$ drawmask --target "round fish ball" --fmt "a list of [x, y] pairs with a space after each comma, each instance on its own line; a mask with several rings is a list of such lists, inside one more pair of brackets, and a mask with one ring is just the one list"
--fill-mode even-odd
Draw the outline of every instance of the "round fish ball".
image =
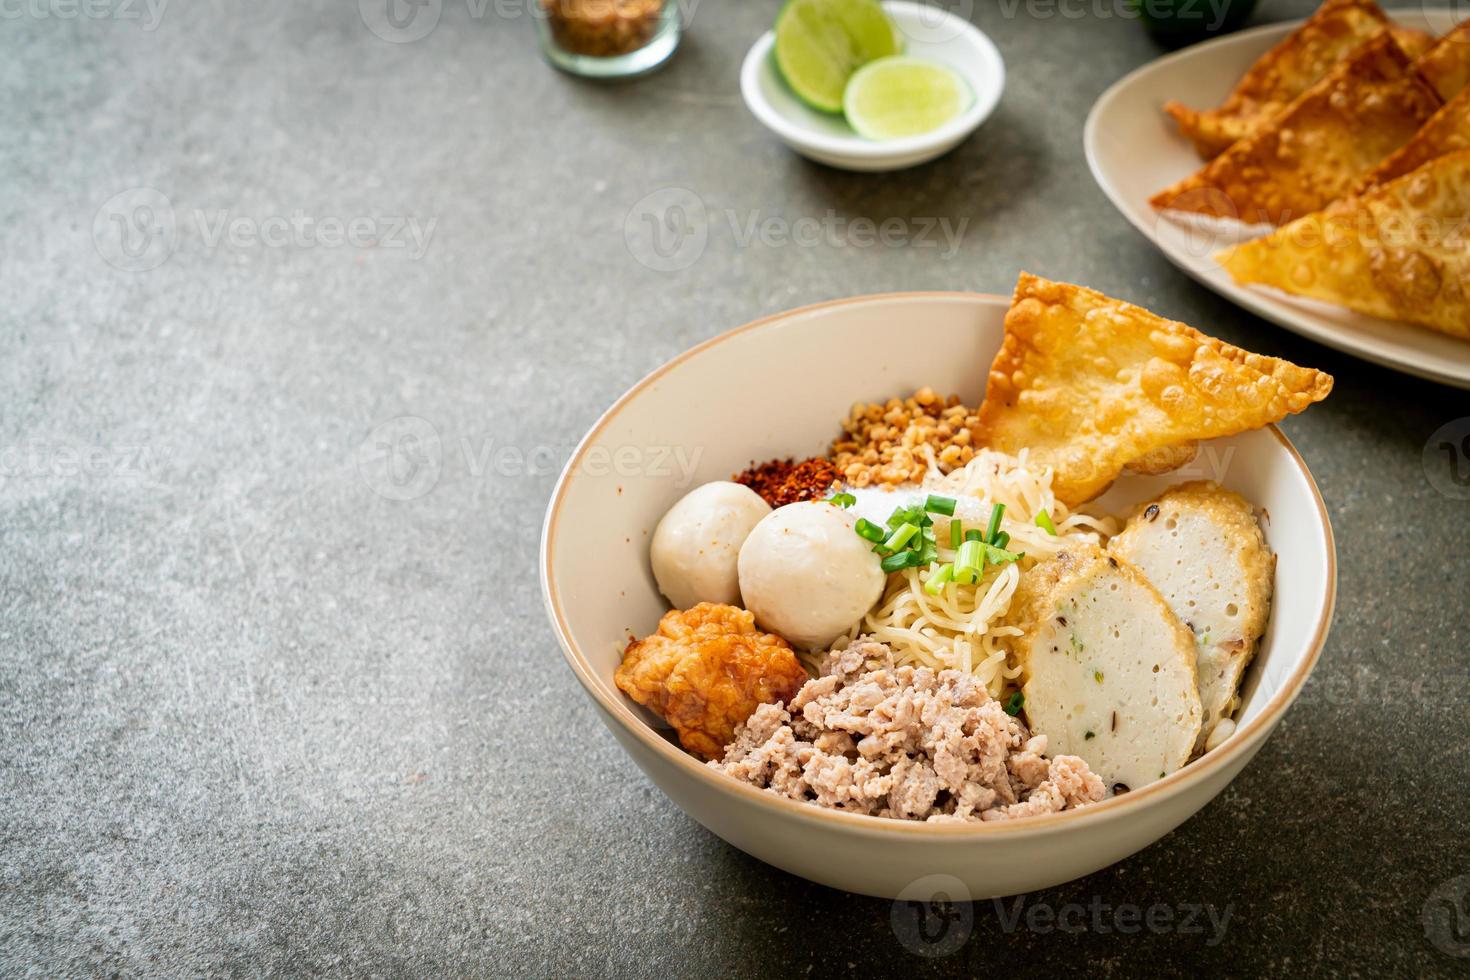
[[745, 605], [763, 629], [777, 633], [795, 646], [813, 650], [824, 649], [854, 626], [880, 599], [887, 579], [870, 544], [854, 532], [856, 518], [834, 505], [813, 501], [792, 504], [776, 509], [756, 526], [746, 539], [739, 556], [739, 583]]
[[747, 535], [772, 508], [750, 488], [733, 482], [719, 481], [701, 485], [684, 496], [663, 516], [653, 535], [650, 553], [652, 569], [659, 588], [677, 610], [686, 610], [703, 601], [740, 606], [738, 555]]

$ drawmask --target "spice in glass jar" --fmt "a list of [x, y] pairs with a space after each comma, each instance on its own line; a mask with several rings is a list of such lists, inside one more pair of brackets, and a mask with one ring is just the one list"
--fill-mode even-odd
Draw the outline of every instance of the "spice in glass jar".
[[647, 45], [658, 30], [662, 17], [665, 0], [541, 0], [552, 38], [564, 50], [573, 54], [592, 57], [613, 57], [630, 53]]

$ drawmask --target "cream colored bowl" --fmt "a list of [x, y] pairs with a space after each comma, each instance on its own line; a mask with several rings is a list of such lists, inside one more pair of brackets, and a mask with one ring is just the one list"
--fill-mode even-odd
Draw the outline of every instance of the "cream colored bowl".
[[1334, 544], [1323, 501], [1300, 456], [1275, 427], [1209, 443], [1189, 469], [1163, 477], [1121, 479], [1100, 502], [1116, 512], [1181, 479], [1214, 478], [1266, 509], [1266, 536], [1278, 559], [1272, 617], [1247, 678], [1237, 731], [1223, 745], [1163, 781], [1076, 811], [1005, 823], [943, 827], [836, 812], [778, 797], [710, 770], [680, 749], [659, 721], [618, 692], [612, 679], [629, 636], [652, 632], [667, 607], [656, 589], [647, 555], [650, 536], [663, 512], [694, 484], [728, 477], [754, 460], [821, 454], [852, 404], [908, 394], [923, 384], [978, 404], [990, 362], [1001, 341], [1006, 299], [972, 294], [920, 293], [853, 298], [783, 313], [721, 335], [685, 353], [638, 383], [600, 419], [575, 452], [550, 499], [542, 543], [542, 587], [551, 621], [573, 670], [610, 730], [648, 776], [684, 811], [733, 845], [770, 864], [814, 881], [866, 895], [916, 897], [937, 881], [949, 895], [977, 899], [1030, 891], [1077, 878], [1128, 856], [1162, 837], [1213, 799], [1254, 756], [1299, 692], [1321, 651], [1331, 619], [1336, 583]]

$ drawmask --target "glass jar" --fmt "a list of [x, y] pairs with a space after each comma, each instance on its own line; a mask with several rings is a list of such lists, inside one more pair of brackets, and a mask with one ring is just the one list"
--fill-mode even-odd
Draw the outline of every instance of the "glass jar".
[[669, 58], [678, 46], [680, 34], [679, 0], [539, 0], [537, 24], [544, 53], [553, 65], [571, 73], [592, 78], [623, 78], [651, 71]]

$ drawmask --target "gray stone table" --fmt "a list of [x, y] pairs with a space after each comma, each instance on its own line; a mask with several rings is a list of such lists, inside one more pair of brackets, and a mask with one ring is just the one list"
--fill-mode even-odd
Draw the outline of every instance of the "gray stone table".
[[[1010, 83], [995, 117], [955, 154], [887, 177], [840, 174], [793, 157], [751, 119], [737, 97], [739, 59], [776, 12], [775, 0], [697, 3], [686, 44], [665, 71], [632, 84], [596, 88], [543, 64], [523, 0], [445, 0], [434, 30], [409, 44], [376, 37], [351, 1], [17, 0], [0, 6], [0, 911], [0, 974], [744, 975], [1276, 972], [1464, 975], [1469, 883], [1470, 503], [1445, 492], [1448, 459], [1424, 452], [1432, 432], [1470, 414], [1470, 396], [1358, 362], [1256, 320], [1182, 277], [1113, 211], [1086, 171], [1079, 134], [1087, 109], [1104, 86], [1160, 52], [1113, 4], [963, 4], [1005, 54]], [[1332, 640], [1305, 694], [1259, 757], [1220, 799], [1158, 845], [1089, 878], [1000, 906], [976, 902], [949, 925], [965, 943], [945, 958], [917, 956], [912, 909], [834, 892], [766, 867], [711, 836], [665, 800], [614, 745], [564, 663], [543, 614], [535, 571], [540, 519], [558, 464], [597, 415], [637, 378], [691, 344], [764, 314], [831, 297], [905, 288], [1007, 291], [1022, 267], [1127, 297], [1243, 345], [1328, 369], [1338, 380], [1332, 399], [1285, 425], [1320, 481], [1338, 534], [1342, 590]], [[695, 194], [710, 228], [703, 254], [678, 273], [646, 268], [624, 238], [649, 194]], [[833, 217], [966, 222], [956, 246], [786, 243], [742, 228]], [[373, 462], [384, 423], [421, 437], [404, 492]], [[1204, 906], [1229, 919], [1223, 934], [1177, 927]], [[1153, 908], [1157, 930], [1120, 935], [1111, 923]], [[1266, 2], [1259, 20], [1301, 15], [1307, 4]]]

